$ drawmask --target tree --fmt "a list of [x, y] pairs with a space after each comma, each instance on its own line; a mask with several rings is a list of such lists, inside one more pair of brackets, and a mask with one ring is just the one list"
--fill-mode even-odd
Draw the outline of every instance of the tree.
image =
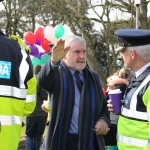
[[[87, 44], [87, 62], [89, 67], [93, 70], [97, 72], [104, 88], [106, 88], [106, 78], [121, 67], [123, 64], [122, 60], [119, 56], [115, 51], [116, 47], [117, 39], [114, 34], [114, 31], [119, 28], [135, 28], [135, 8], [133, 0], [96, 0], [98, 1], [92, 0], [30, 0], [26, 1], [22, 0], [8, 0], [3, 2], [4, 7], [6, 16], [5, 20], [5, 31], [7, 35], [14, 34], [19, 35], [21, 38], [25, 32], [29, 31], [33, 32], [37, 23], [43, 26], [50, 24], [54, 26], [58, 24], [67, 24], [71, 29], [74, 34], [83, 36], [86, 40]], [[145, 29], [149, 28], [148, 24], [147, 13], [147, 6], [150, 0], [142, 0], [140, 7], [139, 16], [140, 28]], [[92, 9], [94, 16], [93, 18], [89, 13]], [[95, 29], [95, 25], [99, 26], [99, 29]]]

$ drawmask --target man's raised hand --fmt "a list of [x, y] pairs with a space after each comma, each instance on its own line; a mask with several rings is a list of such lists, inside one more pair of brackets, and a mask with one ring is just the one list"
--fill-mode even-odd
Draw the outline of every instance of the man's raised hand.
[[70, 46], [65, 47], [65, 40], [59, 39], [55, 45], [53, 46], [51, 55], [51, 59], [54, 64], [56, 64], [65, 57], [67, 53], [70, 48]]

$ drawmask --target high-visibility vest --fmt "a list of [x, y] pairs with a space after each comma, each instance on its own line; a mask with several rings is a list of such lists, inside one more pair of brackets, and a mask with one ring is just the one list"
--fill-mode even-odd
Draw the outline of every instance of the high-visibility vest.
[[[124, 107], [122, 107], [121, 114], [121, 116], [119, 116], [118, 125], [118, 130], [117, 139], [118, 143], [117, 143], [119, 150], [150, 150], [150, 75], [148, 75], [137, 89], [134, 91], [133, 92], [132, 96], [129, 109]], [[142, 100], [147, 109], [145, 112], [137, 111], [137, 98], [139, 98], [139, 92], [144, 89], [146, 89], [143, 96], [142, 94], [141, 96]]]
[[[33, 73], [33, 70], [30, 58], [29, 57], [26, 47], [21, 40], [15, 36], [11, 37], [15, 40], [12, 40], [0, 34], [0, 40], [1, 46], [0, 55], [0, 150], [17, 150], [18, 148], [18, 144], [20, 140], [21, 129], [22, 125], [22, 120], [23, 116], [27, 116], [29, 114], [34, 110], [36, 103], [35, 97], [36, 95], [36, 79]], [[16, 40], [17, 42], [13, 41]]]

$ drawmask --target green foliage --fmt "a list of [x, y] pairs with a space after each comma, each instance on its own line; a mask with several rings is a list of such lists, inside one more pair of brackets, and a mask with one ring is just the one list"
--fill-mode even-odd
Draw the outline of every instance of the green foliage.
[[104, 35], [97, 32], [96, 34], [93, 34], [93, 44], [94, 54], [96, 58], [101, 65], [104, 72], [108, 75], [109, 75], [109, 71], [107, 70], [109, 70], [107, 66], [108, 66], [107, 54], [105, 53], [107, 53], [105, 44], [106, 42], [105, 37], [103, 36]]

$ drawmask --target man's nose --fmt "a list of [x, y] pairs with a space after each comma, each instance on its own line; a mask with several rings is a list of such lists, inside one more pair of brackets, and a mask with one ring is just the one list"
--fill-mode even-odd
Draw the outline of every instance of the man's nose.
[[80, 53], [79, 57], [81, 58], [85, 58], [86, 54], [84, 53]]

